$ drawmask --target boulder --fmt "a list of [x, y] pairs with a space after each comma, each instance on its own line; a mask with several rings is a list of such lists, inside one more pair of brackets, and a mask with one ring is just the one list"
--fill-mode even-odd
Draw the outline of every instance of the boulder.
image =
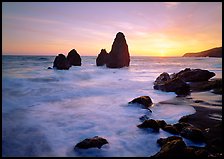
[[58, 54], [58, 56], [56, 56], [54, 61], [53, 64], [53, 68], [55, 68], [61, 70], [68, 70], [71, 66], [68, 61], [66, 57], [64, 57], [66, 56], [62, 54]]
[[168, 142], [170, 142], [176, 140], [182, 140], [182, 137], [176, 136], [172, 136], [165, 138], [161, 138], [157, 140], [157, 143], [161, 146], [162, 146]]
[[176, 139], [178, 140], [173, 140], [169, 142], [167, 142], [163, 145], [162, 146], [159, 152], [154, 155], [153, 157], [184, 157], [183, 153], [186, 147], [186, 145], [182, 139]]
[[153, 105], [151, 98], [148, 96], [141, 96], [139, 97], [138, 97], [129, 102], [129, 104], [136, 103], [140, 104], [144, 107], [143, 108], [149, 109], [149, 107]]
[[187, 147], [182, 138], [177, 136], [171, 136], [167, 138], [161, 138], [157, 140], [157, 142], [161, 147], [160, 151], [153, 156], [150, 157], [152, 158], [162, 157], [171, 158], [207, 158], [209, 153], [208, 152], [205, 148], [199, 147]]
[[180, 133], [184, 127], [191, 126], [191, 124], [184, 122], [178, 122], [180, 123], [173, 124], [173, 127]]
[[108, 61], [107, 59], [106, 66], [109, 68], [121, 68], [127, 66], [128, 68], [130, 61], [130, 57], [128, 49], [128, 45], [127, 45], [125, 37], [123, 33], [122, 32], [118, 32], [116, 35], [116, 39], [115, 37], [114, 41], [112, 45], [112, 48], [108, 56]]
[[67, 57], [69, 64], [75, 66], [81, 66], [81, 57], [80, 56], [75, 49], [73, 49], [68, 53]]
[[159, 84], [155, 83], [154, 88], [154, 89], [163, 91], [168, 92], [174, 92], [178, 95], [188, 95], [190, 93], [190, 89], [189, 85], [182, 80], [183, 79], [177, 78], [175, 78], [168, 81], [163, 82], [165, 83], [161, 83]]
[[184, 127], [181, 132], [181, 134], [180, 132], [181, 136], [189, 139], [193, 141], [197, 141], [201, 142], [205, 140], [203, 139], [205, 139], [203, 134], [201, 130], [200, 129], [193, 126], [186, 126], [188, 127]]
[[171, 80], [171, 79], [168, 73], [167, 72], [163, 72], [163, 73], [159, 75], [156, 79], [154, 83], [154, 85], [163, 84], [168, 81]]
[[179, 134], [178, 130], [173, 126], [171, 125], [165, 125], [167, 126], [163, 127], [163, 130], [168, 132], [172, 134]]
[[[207, 91], [211, 90], [215, 91], [218, 90], [222, 90], [222, 79], [220, 78], [215, 78], [217, 79], [212, 79], [208, 81], [194, 82], [189, 83], [190, 87], [191, 90], [194, 91]], [[218, 93], [218, 94], [222, 94], [220, 93], [222, 92]]]
[[187, 68], [183, 70], [182, 70], [179, 72], [175, 74], [172, 74], [171, 77], [175, 78], [177, 77], [182, 79], [183, 81], [188, 82], [193, 82], [208, 81], [208, 79], [209, 79], [215, 76], [215, 73], [213, 72], [211, 72], [207, 70], [197, 69], [193, 69]]
[[143, 124], [137, 125], [137, 127], [142, 128], [152, 128], [153, 130], [158, 132], [159, 131], [159, 127], [158, 123], [154, 120], [152, 119], [148, 119], [150, 120], [146, 120], [142, 123]]
[[75, 148], [86, 149], [96, 147], [100, 149], [104, 144], [108, 144], [108, 141], [105, 139], [101, 137], [96, 136], [92, 138], [88, 138], [82, 141], [75, 145]]
[[101, 49], [100, 55], [99, 53], [96, 60], [96, 65], [98, 66], [102, 66], [106, 64], [108, 56], [108, 54], [105, 49]]
[[158, 124], [160, 128], [164, 128], [167, 124], [164, 120], [156, 120], [156, 121]]

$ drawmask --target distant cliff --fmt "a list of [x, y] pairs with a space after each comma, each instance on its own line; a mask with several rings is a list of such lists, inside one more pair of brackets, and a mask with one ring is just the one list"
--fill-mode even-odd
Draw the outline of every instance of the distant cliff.
[[215, 48], [203, 51], [196, 53], [186, 53], [182, 56], [185, 57], [222, 57], [222, 47], [217, 47]]

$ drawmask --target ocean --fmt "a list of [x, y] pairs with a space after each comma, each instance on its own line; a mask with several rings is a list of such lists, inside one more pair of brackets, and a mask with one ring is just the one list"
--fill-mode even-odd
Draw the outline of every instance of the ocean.
[[[96, 56], [81, 56], [82, 60], [82, 66], [74, 66], [67, 70], [62, 70], [48, 69], [48, 67], [52, 67], [55, 56], [8, 56], [2, 55], [2, 156], [86, 156], [121, 157], [126, 156], [141, 157], [152, 156], [160, 150], [160, 146], [156, 142], [158, 138], [171, 136], [173, 135], [160, 129], [159, 133], [155, 133], [149, 129], [145, 130], [137, 127], [141, 122], [140, 117], [146, 115], [150, 118], [164, 120], [168, 123], [173, 124], [177, 122], [182, 116], [195, 113], [195, 109], [188, 104], [178, 105], [166, 104], [164, 105], [156, 104], [162, 101], [168, 100], [176, 97], [176, 94], [172, 92], [164, 92], [153, 89], [153, 83], [158, 76], [163, 72], [172, 73], [176, 73], [186, 68], [195, 68], [206, 69], [215, 73], [215, 78], [222, 78], [222, 58], [188, 57], [131, 57], [130, 66], [118, 69], [110, 69], [105, 66], [99, 67], [96, 66]], [[94, 137], [99, 136], [108, 140], [109, 144], [104, 145], [101, 149], [95, 148], [74, 150], [75, 145], [86, 138]], [[149, 96], [155, 104], [151, 109], [152, 113], [145, 109], [141, 109], [138, 105], [130, 105], [128, 102], [139, 96]], [[189, 140], [184, 139], [187, 145], [204, 146], [204, 143], [194, 143]]]

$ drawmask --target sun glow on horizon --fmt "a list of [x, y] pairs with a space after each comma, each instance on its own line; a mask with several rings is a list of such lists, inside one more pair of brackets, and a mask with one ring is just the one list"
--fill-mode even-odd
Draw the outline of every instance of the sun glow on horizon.
[[[130, 56], [181, 56], [186, 53], [193, 52], [198, 52], [222, 46], [222, 2], [197, 2], [193, 3], [187, 2], [170, 2], [166, 3], [160, 2], [147, 3], [135, 2], [92, 3], [72, 2], [74, 3], [52, 2], [47, 3], [41, 2], [35, 3], [27, 2], [21, 3], [7, 2], [3, 2], [2, 9], [2, 54], [12, 54], [17, 55], [21, 54], [30, 55], [56, 55], [60, 53], [67, 54], [72, 48], [76, 49], [79, 54], [83, 56], [97, 56], [103, 48], [110, 52], [112, 44], [117, 32], [121, 31], [124, 33], [129, 49]], [[61, 12], [54, 12], [59, 9]]]

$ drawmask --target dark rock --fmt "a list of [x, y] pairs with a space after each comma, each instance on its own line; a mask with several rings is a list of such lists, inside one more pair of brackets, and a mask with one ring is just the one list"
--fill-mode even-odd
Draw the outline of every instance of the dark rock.
[[172, 136], [165, 138], [161, 138], [157, 140], [157, 143], [161, 146], [162, 146], [168, 142], [170, 142], [176, 140], [182, 140], [182, 137], [176, 136]]
[[108, 54], [105, 49], [101, 49], [100, 55], [99, 53], [96, 60], [96, 65], [98, 66], [102, 66], [106, 64], [108, 56]]
[[63, 54], [58, 54], [60, 55], [56, 56], [55, 61], [54, 59], [53, 67], [60, 70], [68, 70], [71, 66], [66, 58]]
[[171, 79], [168, 73], [166, 72], [162, 72], [164, 73], [160, 74], [160, 76], [158, 76], [154, 82], [154, 85], [163, 84]]
[[163, 130], [173, 134], [179, 134], [178, 130], [174, 127], [171, 125], [166, 125], [163, 129]]
[[52, 69], [52, 67], [48, 67], [48, 69]]
[[188, 84], [183, 81], [184, 80], [177, 78], [173, 78], [175, 79], [172, 79], [163, 83], [164, 84], [156, 84], [154, 85], [154, 89], [163, 91], [168, 92], [174, 92], [178, 95], [188, 95], [190, 92], [190, 88]]
[[204, 141], [204, 136], [201, 130], [200, 129], [193, 126], [186, 126], [188, 127], [184, 127], [181, 132], [180, 135], [181, 133], [181, 137], [182, 136], [189, 139], [193, 141]]
[[183, 70], [181, 70], [181, 71], [177, 73], [172, 75], [174, 79], [175, 78], [177, 77], [179, 78], [186, 82], [193, 82], [208, 81], [208, 79], [209, 79], [216, 75], [215, 74], [214, 72], [211, 72], [207, 70], [197, 69], [193, 69], [187, 68]]
[[136, 103], [140, 104], [144, 106], [144, 108], [148, 109], [149, 107], [153, 105], [151, 98], [148, 96], [141, 96], [137, 98], [136, 98], [129, 102], [129, 104]]
[[207, 158], [209, 154], [207, 150], [203, 148], [197, 150], [196, 149], [194, 153], [196, 157], [205, 158]]
[[159, 152], [154, 155], [153, 157], [184, 157], [183, 153], [185, 148], [186, 148], [186, 145], [183, 140], [177, 139], [179, 140], [173, 140], [164, 144], [161, 148]]
[[77, 148], [86, 149], [94, 147], [96, 147], [100, 149], [104, 144], [108, 144], [108, 141], [105, 139], [101, 137], [96, 136], [92, 138], [88, 138], [82, 141], [75, 145], [75, 149], [77, 146]]
[[173, 127], [180, 133], [184, 127], [191, 126], [191, 124], [183, 122], [178, 122], [180, 123], [173, 124]]
[[144, 121], [149, 119], [150, 118], [146, 115], [144, 115], [139, 118], [140, 120], [140, 121], [144, 122]]
[[188, 122], [188, 115], [181, 117], [178, 122], [186, 122], [184, 123]]
[[67, 59], [70, 65], [77, 66], [81, 66], [81, 57], [80, 56], [75, 49], [73, 49], [68, 53], [67, 58]]
[[210, 81], [194, 82], [189, 83], [190, 87], [191, 90], [194, 91], [207, 91], [212, 90], [216, 93], [217, 91], [217, 94], [221, 94], [222, 92], [222, 79], [211, 79]]
[[156, 120], [156, 121], [158, 124], [160, 128], [164, 128], [167, 124], [164, 120]]
[[188, 158], [204, 158], [208, 157], [208, 152], [205, 148], [197, 147], [187, 147], [182, 138], [178, 136], [171, 136], [167, 138], [161, 138], [157, 140], [157, 143], [161, 146], [162, 146], [159, 152], [150, 158], [163, 157], [164, 157], [171, 158], [169, 157]]
[[152, 119], [148, 119], [150, 120], [145, 120], [142, 124], [138, 125], [137, 126], [137, 127], [142, 128], [151, 128], [156, 131], [158, 132], [159, 131], [159, 127], [158, 123], [154, 120]]
[[114, 40], [111, 51], [110, 52], [108, 56], [108, 59], [106, 65], [109, 68], [121, 68], [127, 66], [128, 68], [130, 61], [130, 57], [128, 49], [128, 45], [127, 45], [125, 37], [123, 33], [119, 32], [118, 32], [115, 39]]

